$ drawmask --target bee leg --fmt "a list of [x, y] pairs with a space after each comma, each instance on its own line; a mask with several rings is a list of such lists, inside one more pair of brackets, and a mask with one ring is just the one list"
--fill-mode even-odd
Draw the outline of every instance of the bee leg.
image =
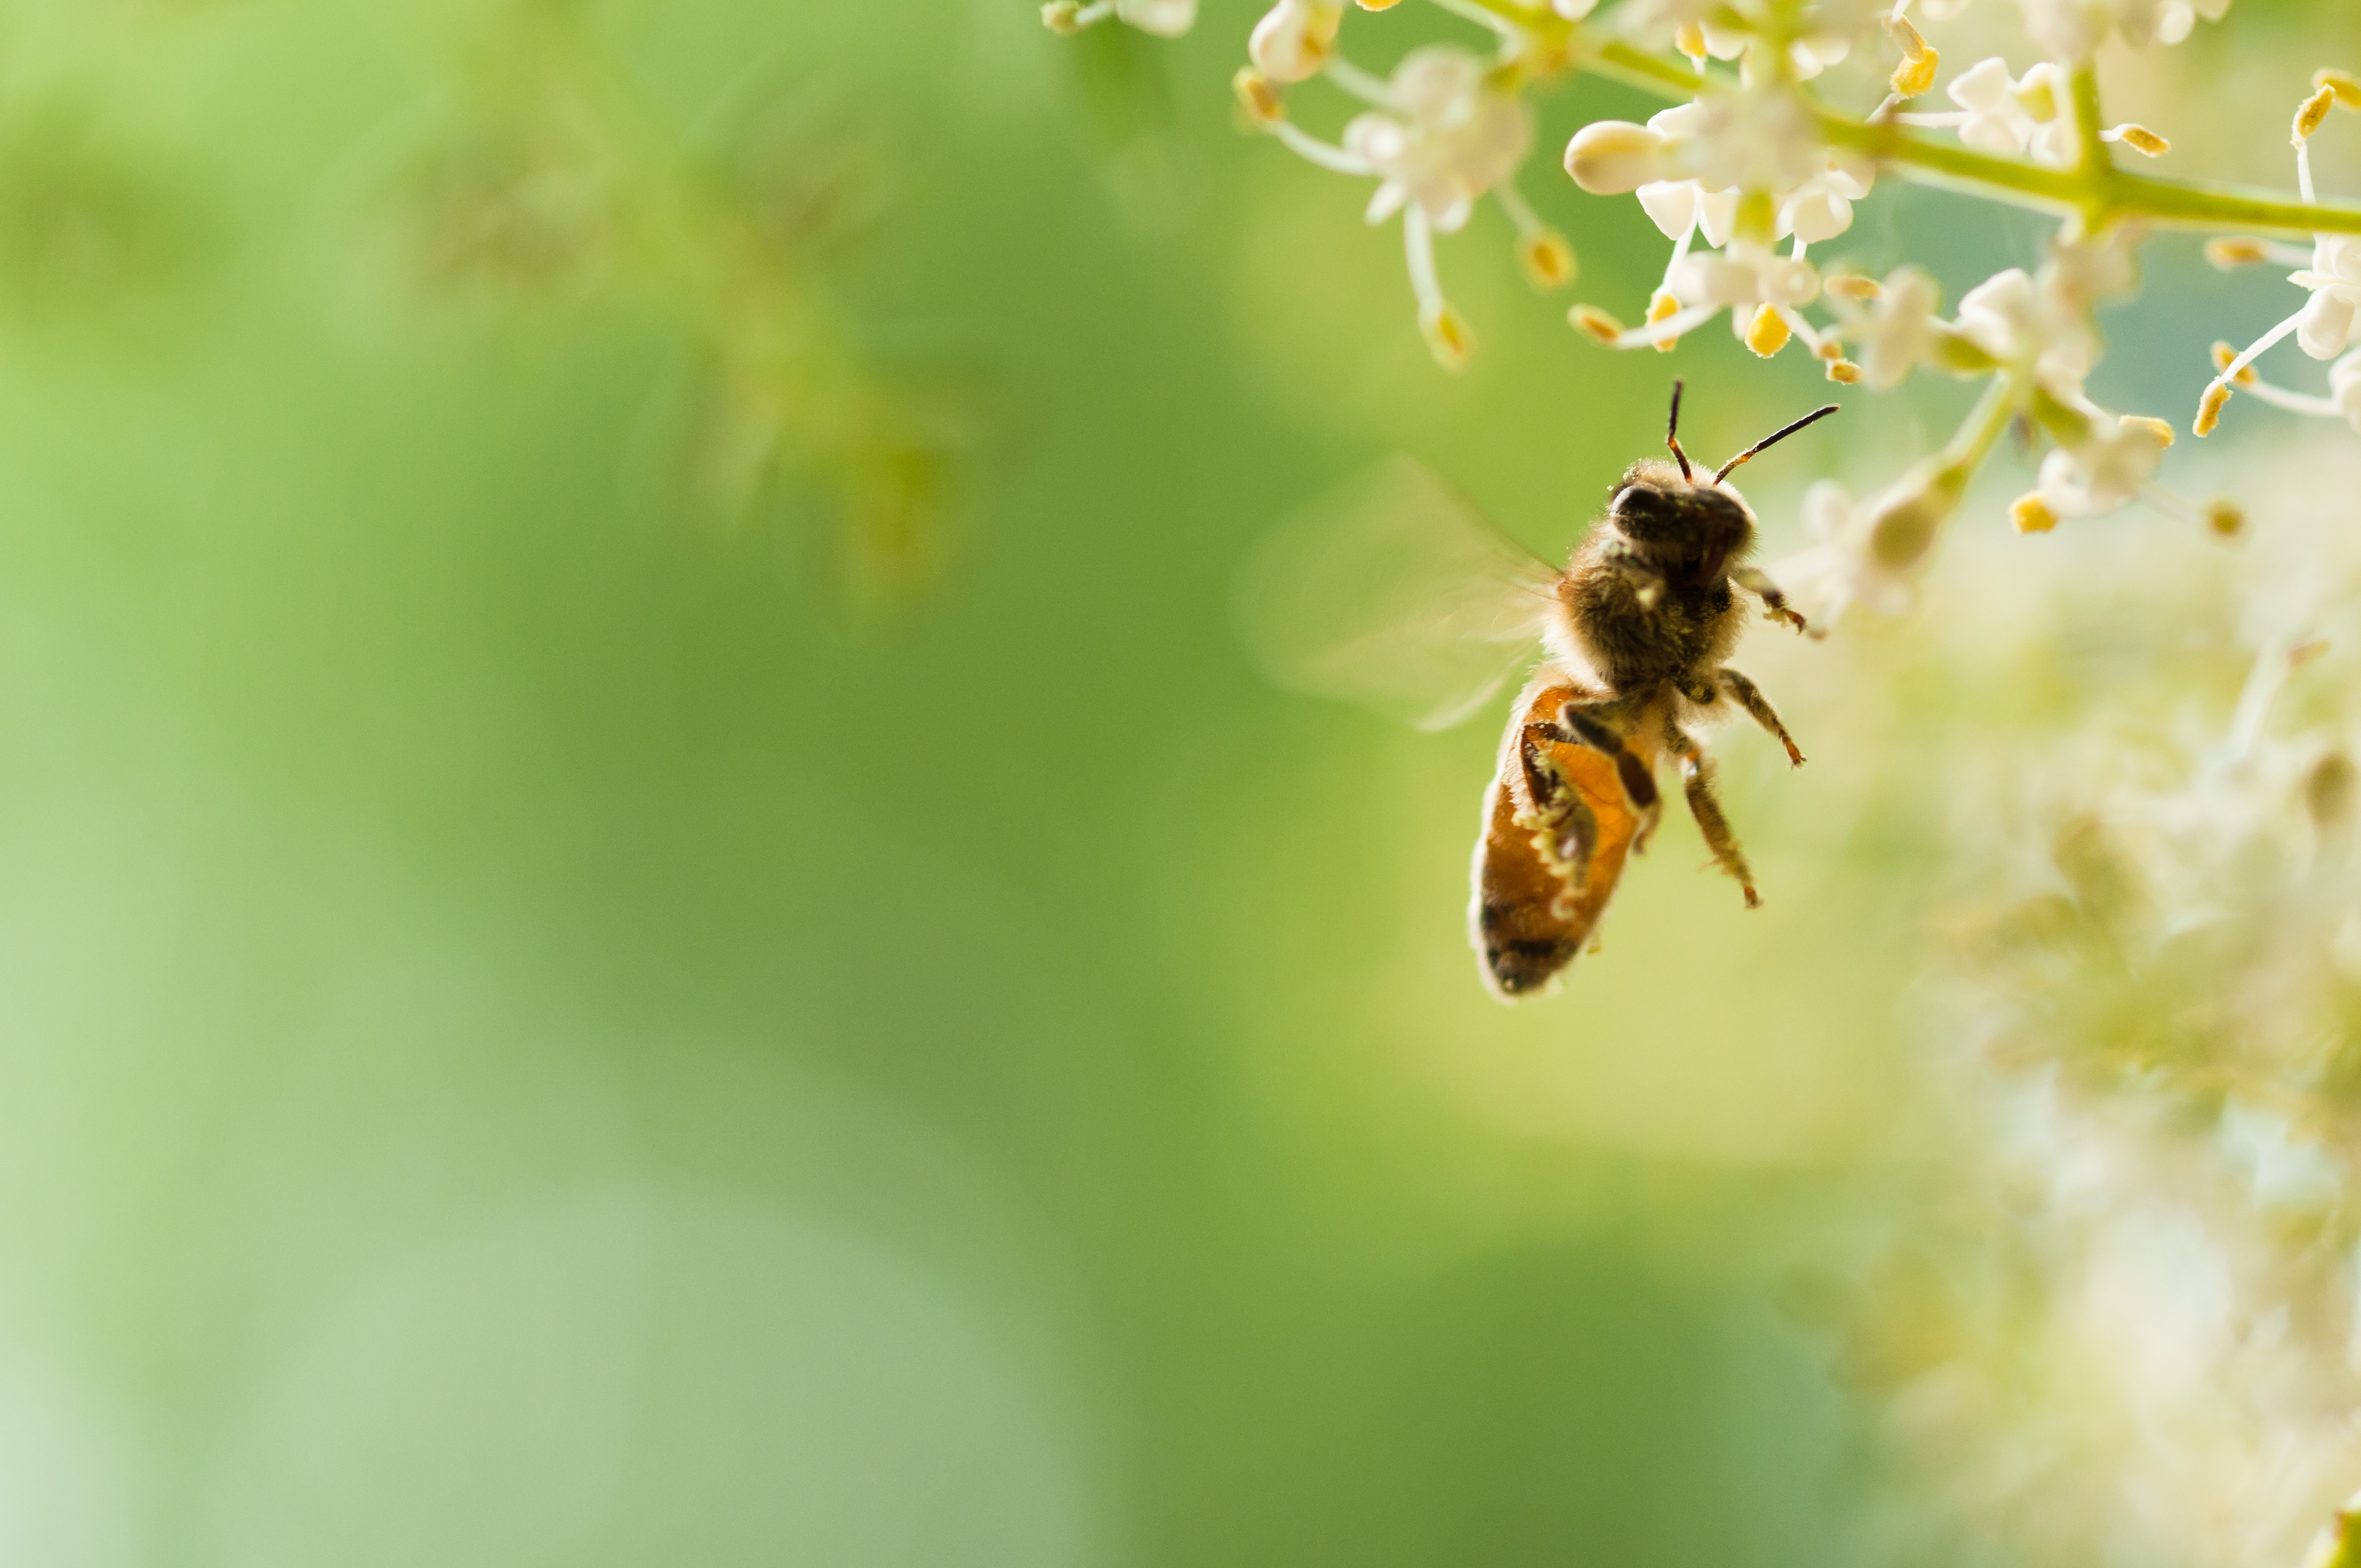
[[1580, 704], [1567, 703], [1561, 708], [1554, 737], [1564, 742], [1586, 746], [1608, 757], [1615, 765], [1623, 791], [1640, 823], [1633, 848], [1643, 850], [1662, 816], [1662, 801], [1647, 765], [1624, 742], [1623, 738], [1611, 728], [1586, 711]]
[[1786, 751], [1792, 766], [1801, 766], [1806, 759], [1775, 711], [1757, 685], [1748, 677], [1732, 668], [1725, 666], [1718, 673], [1720, 688], [1738, 702], [1763, 729], [1780, 740]]
[[1737, 585], [1757, 595], [1763, 602], [1768, 619], [1792, 626], [1796, 631], [1817, 637], [1823, 634], [1811, 628], [1804, 616], [1791, 608], [1784, 593], [1765, 573], [1754, 566], [1741, 565], [1731, 568], [1729, 575]]
[[1540, 819], [1538, 844], [1546, 859], [1554, 860], [1565, 872], [1571, 893], [1578, 897], [1587, 887], [1598, 836], [1597, 818], [1576, 791], [1529, 733], [1520, 748], [1527, 792]]
[[1712, 788], [1710, 764], [1695, 740], [1676, 729], [1668, 726], [1667, 741], [1679, 760], [1687, 802], [1707, 844], [1722, 870], [1741, 883], [1748, 908], [1758, 907], [1761, 902], [1743, 853]]

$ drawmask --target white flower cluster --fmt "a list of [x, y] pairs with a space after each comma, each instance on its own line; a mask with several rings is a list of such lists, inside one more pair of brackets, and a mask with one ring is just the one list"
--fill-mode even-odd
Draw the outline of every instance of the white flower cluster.
[[[1825, 486], [1807, 507], [1815, 544], [1782, 567], [1784, 584], [1828, 620], [1854, 604], [1899, 609], [1997, 433], [2012, 425], [2046, 446], [2035, 485], [2009, 508], [2018, 531], [2036, 533], [2139, 499], [2233, 533], [2244, 520], [2226, 501], [2196, 508], [2157, 484], [2172, 431], [2163, 421], [2101, 408], [2084, 389], [2101, 352], [2093, 305], [2133, 286], [2142, 214], [2188, 221], [2192, 187], [2146, 181], [2114, 165], [2115, 148], [2160, 157], [2169, 144], [2144, 126], [2102, 124], [2093, 56], [2103, 44], [2172, 45], [2226, 11], [2228, 0], [2015, 0], [2037, 59], [2020, 68], [1995, 55], [1944, 76], [1940, 53], [1922, 31], [1968, 9], [1958, 0], [1432, 0], [1489, 33], [1489, 49], [1435, 44], [1411, 49], [1383, 77], [1357, 67], [1339, 49], [1348, 0], [1275, 0], [1253, 27], [1234, 87], [1249, 122], [1321, 168], [1371, 182], [1367, 222], [1400, 222], [1418, 323], [1436, 359], [1452, 369], [1467, 366], [1476, 340], [1439, 278], [1435, 237], [1461, 232], [1488, 196], [1512, 220], [1530, 280], [1554, 289], [1575, 277], [1575, 252], [1520, 193], [1515, 181], [1534, 139], [1528, 91], [1574, 70], [1643, 82], [1678, 100], [1643, 123], [1599, 120], [1571, 137], [1563, 166], [1584, 192], [1633, 198], [1672, 248], [1639, 323], [1584, 302], [1566, 313], [1572, 325], [1613, 348], [1672, 351], [1686, 335], [1726, 314], [1735, 337], [1766, 358], [1800, 341], [1833, 381], [1888, 390], [1922, 366], [1988, 383], [1975, 413], [1943, 449], [1861, 501]], [[1812, 250], [1845, 236], [1881, 178], [1895, 169], [2048, 206], [2065, 214], [2050, 258], [2037, 272], [2010, 268], [1968, 291], [1950, 318], [1930, 277], [1906, 265], [1879, 282], [1844, 269], [1824, 273]], [[2261, 241], [2217, 242], [2216, 258], [2286, 263], [2307, 303], [2244, 353], [2221, 352], [2195, 427], [2208, 433], [2234, 391], [2361, 425], [2361, 234], [2322, 231], [2308, 255]], [[1061, 30], [1111, 17], [1150, 30], [1175, 31], [1193, 17], [1194, 0], [1056, 0], [1044, 15]], [[2296, 120], [2299, 212], [2319, 213], [2307, 144], [2334, 105], [2361, 108], [2361, 79], [2324, 71]], [[2288, 335], [2331, 366], [2326, 397], [2272, 388], [2254, 372], [2254, 357]], [[1332, 138], [1312, 134], [1290, 115], [1295, 90], [1317, 82], [1354, 102]], [[1883, 97], [1863, 115], [1834, 108], [1848, 80]], [[2256, 203], [2223, 192], [2224, 221]], [[1949, 108], [1907, 106], [1939, 88]], [[1385, 11], [1399, 0], [1352, 0], [1363, 11]]]
[[[1955, 760], [1953, 837], [1982, 860], [1981, 907], [1948, 920], [1950, 979], [1917, 1010], [1946, 1066], [1938, 1089], [1956, 1133], [1922, 1188], [1891, 1211], [1892, 1237], [1801, 1294], [1846, 1380], [1869, 1396], [1901, 1497], [1870, 1561], [1920, 1561], [1931, 1538], [1957, 1561], [2350, 1568], [2361, 1466], [2361, 837], [2360, 549], [2334, 498], [2361, 476], [2351, 455], [2310, 451], [2279, 466], [2290, 477], [2268, 499], [2276, 530], [2232, 564], [2159, 559], [2100, 589], [2066, 562], [2046, 583], [2010, 572], [2023, 616], [1994, 617], [1994, 582], [1930, 616], [1922, 656], [1958, 678], [2081, 694], [2071, 646], [2097, 650], [2128, 674], [2095, 695], [2070, 696], [2062, 732], [2023, 719], [2024, 757]], [[2241, 642], [2253, 651], [2242, 690], [2214, 671]]]
[[1784, 91], [1742, 88], [1711, 93], [1658, 114], [1644, 125], [1603, 120], [1586, 127], [1570, 141], [1564, 162], [1571, 178], [1593, 195], [1631, 193], [1675, 247], [1644, 326], [1627, 332], [1601, 311], [1577, 306], [1576, 323], [1616, 345], [1666, 345], [1727, 309], [1740, 338], [1767, 356], [1798, 335], [1827, 355], [1830, 344], [1800, 313], [1821, 293], [1821, 280], [1806, 257], [1810, 245], [1845, 233], [1853, 220], [1852, 203], [1868, 194], [1875, 176], [1870, 159], [1821, 145], [1812, 118]]
[[[2128, 291], [2136, 280], [2131, 242], [2119, 234], [2104, 239], [2060, 243], [2037, 274], [2007, 269], [1967, 293], [1953, 319], [1939, 316], [1940, 292], [1923, 272], [1902, 268], [1881, 284], [1849, 275], [1833, 280], [1840, 321], [1825, 334], [1859, 349], [1861, 379], [1876, 386], [1895, 385], [1921, 363], [1989, 379], [1985, 397], [1954, 444], [1858, 506], [1833, 481], [1816, 486], [1805, 507], [1815, 544], [1771, 570], [1807, 615], [1827, 625], [1855, 603], [1893, 613], [1909, 606], [1911, 584], [1992, 439], [2012, 421], [2050, 440], [2036, 488], [2015, 502], [2011, 518], [2021, 532], [2048, 532], [2063, 519], [2096, 515], [2145, 497], [2178, 512], [2195, 510], [2153, 483], [2173, 432], [2159, 419], [2115, 414], [2092, 402], [2082, 388], [2101, 346], [2092, 315], [2100, 300]], [[2236, 519], [2216, 503], [2215, 526], [2235, 532]]]
[[[1520, 194], [1514, 180], [1533, 138], [1527, 91], [1572, 70], [1605, 69], [1681, 87], [1682, 100], [1642, 124], [1606, 120], [1585, 127], [1567, 146], [1565, 167], [1592, 194], [1631, 194], [1675, 247], [1641, 324], [1628, 329], [1609, 312], [1584, 303], [1567, 313], [1574, 325], [1617, 346], [1665, 348], [1725, 312], [1738, 338], [1766, 357], [1799, 338], [1838, 381], [1892, 387], [1940, 340], [1929, 326], [1933, 305], [1916, 286], [1872, 310], [1839, 295], [1821, 322], [1806, 313], [1828, 293], [1809, 248], [1846, 234], [1903, 128], [1952, 130], [1978, 157], [2086, 173], [2111, 142], [2155, 156], [2168, 144], [2142, 126], [2081, 124], [2095, 94], [2086, 66], [2101, 42], [2171, 43], [2188, 36], [2199, 16], [2219, 18], [2228, 0], [2018, 0], [2028, 35], [2047, 56], [2016, 73], [2002, 57], [1982, 60], [1944, 84], [1952, 110], [1908, 113], [1901, 105], [1938, 86], [1941, 55], [1919, 29], [1963, 12], [1970, 0], [1433, 0], [1441, 8], [1488, 30], [1488, 51], [1438, 45], [1413, 49], [1383, 77], [1356, 66], [1339, 49], [1347, 0], [1276, 0], [1253, 27], [1234, 87], [1250, 122], [1319, 167], [1374, 182], [1368, 222], [1400, 221], [1419, 323], [1438, 361], [1455, 369], [1469, 363], [1474, 334], [1443, 291], [1434, 236], [1457, 233], [1488, 195], [1514, 223], [1527, 275], [1543, 289], [1572, 280], [1575, 252]], [[2152, 469], [2148, 426], [2125, 427], [2061, 394], [2054, 424], [2068, 455], [2046, 474], [2028, 525], [2114, 505]], [[1113, 18], [1149, 31], [1179, 32], [1194, 20], [1195, 0], [1051, 0], [1043, 16], [1061, 32]], [[1356, 101], [1356, 113], [1325, 140], [1290, 116], [1291, 92], [1317, 80]], [[1887, 91], [1864, 120], [1834, 114], [1815, 85], [1850, 66]], [[1657, 49], [1686, 58], [1687, 71], [1644, 61]], [[1354, 0], [1360, 10], [1387, 11], [1399, 0]], [[2017, 376], [2028, 400], [2037, 379]]]
[[[1998, 432], [2014, 424], [2047, 442], [2036, 486], [2010, 509], [2017, 529], [2035, 533], [2141, 499], [2234, 531], [2238, 517], [2224, 504], [2204, 512], [2156, 486], [2170, 427], [2099, 407], [2083, 389], [2102, 346], [2092, 319], [2096, 302], [2132, 287], [2137, 229], [2121, 221], [2089, 235], [2070, 217], [2042, 269], [2005, 269], [1968, 292], [1951, 318], [1929, 277], [1905, 267], [1881, 283], [1848, 271], [1824, 275], [1811, 250], [1847, 234], [1903, 135], [1948, 131], [2000, 181], [2020, 168], [2099, 180], [2113, 146], [2158, 156], [2167, 142], [2140, 126], [2099, 126], [2088, 60], [2101, 42], [2174, 43], [2227, 0], [2019, 0], [2028, 34], [2047, 56], [2019, 71], [1996, 56], [1942, 79], [1940, 54], [1919, 29], [1958, 15], [1968, 0], [1631, 0], [1600, 12], [1595, 0], [1434, 0], [1490, 31], [1489, 51], [1438, 44], [1411, 49], [1385, 77], [1359, 69], [1340, 51], [1345, 0], [1277, 0], [1254, 27], [1235, 90], [1250, 122], [1319, 167], [1372, 182], [1367, 221], [1400, 221], [1419, 324], [1437, 359], [1453, 369], [1468, 364], [1475, 337], [1443, 290], [1435, 236], [1460, 232], [1487, 196], [1512, 219], [1528, 276], [1544, 289], [1573, 279], [1575, 253], [1519, 193], [1514, 181], [1534, 137], [1527, 89], [1596, 60], [1688, 82], [1682, 99], [1642, 123], [1607, 120], [1585, 126], [1566, 145], [1564, 167], [1591, 195], [1631, 196], [1673, 247], [1638, 325], [1587, 302], [1567, 312], [1572, 324], [1612, 347], [1670, 350], [1686, 334], [1726, 314], [1737, 338], [1766, 358], [1799, 340], [1837, 382], [1891, 389], [1921, 365], [1990, 383], [1975, 416], [1942, 451], [1861, 502], [1824, 486], [1808, 509], [1816, 543], [1781, 569], [1825, 621], [1856, 604], [1898, 609]], [[2306, 345], [2350, 335], [2361, 297], [2361, 242], [2325, 239], [2304, 279], [2315, 280]], [[1317, 80], [1356, 104], [1332, 140], [1312, 134], [1290, 116], [1290, 93]], [[1885, 100], [1862, 120], [1834, 114], [1817, 84], [1850, 66], [1866, 66]], [[2334, 387], [2361, 411], [2361, 356], [2339, 365]], [[1647, 49], [1669, 49], [1688, 60], [1687, 72], [1633, 62]], [[1953, 108], [1935, 113], [1903, 108], [1940, 85]], [[1357, 0], [1362, 10], [1386, 10], [1395, 0]], [[1956, 175], [1958, 152], [1934, 165]]]

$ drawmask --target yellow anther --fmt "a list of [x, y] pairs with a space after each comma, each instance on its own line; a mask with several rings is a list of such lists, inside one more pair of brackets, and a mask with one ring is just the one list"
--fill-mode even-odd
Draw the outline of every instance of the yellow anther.
[[1422, 312], [1420, 323], [1421, 329], [1436, 361], [1444, 368], [1455, 371], [1465, 369], [1475, 351], [1476, 344], [1472, 330], [1455, 309], [1445, 303]]
[[2245, 532], [2247, 520], [2243, 509], [2228, 499], [2217, 497], [2205, 503], [2202, 515], [2207, 527], [2216, 536], [2226, 539], [2237, 537]]
[[1890, 79], [1890, 89], [1898, 96], [1907, 99], [1922, 95], [1930, 90], [1935, 82], [1939, 60], [1937, 52], [1930, 48], [1922, 58], [1915, 60], [1906, 59], [1896, 67]]
[[1831, 275], [1824, 280], [1823, 287], [1826, 293], [1857, 302], [1872, 302], [1882, 295], [1882, 286], [1877, 280], [1859, 273], [1843, 272]]
[[2059, 519], [2053, 508], [2036, 491], [2021, 497], [2011, 505], [2009, 515], [2015, 531], [2021, 533], [2045, 533], [2058, 527]]
[[2315, 89], [2325, 89], [2334, 93], [2339, 104], [2350, 109], [2361, 109], [2361, 78], [2351, 72], [2324, 67], [2314, 72], [2312, 80]]
[[2202, 398], [2199, 411], [2192, 425], [2192, 433], [2201, 438], [2210, 434], [2217, 427], [2222, 411], [2232, 395], [2230, 387], [2218, 379], [2209, 384]]
[[1930, 46], [1906, 16], [1895, 15], [1885, 17], [1884, 25], [1902, 52], [1903, 60], [1891, 75], [1891, 87], [1894, 93], [1905, 99], [1919, 96], [1932, 89], [1939, 63], [1939, 52]]
[[1702, 60], [1707, 57], [1708, 51], [1702, 26], [1695, 21], [1686, 21], [1676, 26], [1674, 36], [1674, 44], [1676, 50], [1693, 60]]
[[1613, 345], [1620, 336], [1624, 329], [1620, 321], [1607, 312], [1592, 305], [1577, 303], [1568, 311], [1569, 323], [1600, 342]]
[[1050, 0], [1040, 7], [1040, 16], [1045, 27], [1055, 33], [1070, 36], [1078, 32], [1081, 28], [1077, 18], [1081, 8], [1076, 0]]
[[2167, 421], [2150, 416], [2125, 415], [2121, 420], [2122, 429], [2139, 431], [2150, 436], [2160, 449], [2171, 447], [2175, 439], [2174, 432]]
[[2112, 135], [2114, 139], [2148, 157], [2159, 157], [2170, 151], [2170, 144], [2166, 138], [2136, 124], [2127, 123], [2115, 127]]
[[2224, 270], [2259, 264], [2270, 258], [2266, 242], [2250, 236], [2225, 236], [2209, 239], [2204, 247], [2205, 258], [2213, 267]]
[[1520, 247], [1520, 261], [1529, 280], [1535, 287], [1547, 290], [1563, 287], [1574, 280], [1577, 270], [1577, 258], [1569, 243], [1554, 231], [1543, 230], [1524, 238]]
[[1861, 380], [1862, 374], [1861, 367], [1849, 359], [1839, 357], [1828, 362], [1826, 373], [1828, 381], [1849, 385], [1855, 384]]
[[1257, 125], [1273, 125], [1284, 117], [1284, 96], [1276, 84], [1251, 66], [1240, 68], [1233, 78], [1232, 85], [1237, 100], [1247, 117]]
[[2292, 126], [2291, 142], [2300, 147], [2318, 131], [2337, 101], [2337, 95], [2334, 88], [2323, 86], [2302, 103], [2296, 113]]
[[1379, 12], [1391, 8], [1400, 0], [1356, 0], [1361, 9], [1371, 12]]
[[[2218, 374], [2226, 372], [2238, 356], [2238, 351], [2228, 342], [2217, 341], [2212, 346], [2212, 356]], [[2253, 386], [2257, 379], [2251, 364], [2240, 367], [2238, 373], [2230, 378], [2235, 386]]]
[[1746, 346], [1757, 356], [1765, 358], [1774, 356], [1792, 337], [1792, 329], [1783, 314], [1773, 305], [1765, 303], [1758, 307], [1745, 337]]
[[[1659, 289], [1652, 297], [1646, 318], [1647, 324], [1653, 326], [1676, 314], [1681, 308], [1678, 300], [1670, 291]], [[1677, 345], [1677, 338], [1668, 336], [1656, 341], [1653, 345], [1660, 353], [1671, 353]]]

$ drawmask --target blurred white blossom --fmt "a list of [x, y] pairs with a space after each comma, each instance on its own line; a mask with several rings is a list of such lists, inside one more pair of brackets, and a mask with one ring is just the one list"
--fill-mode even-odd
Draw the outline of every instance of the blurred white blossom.
[[1864, 305], [1849, 291], [1830, 291], [1849, 341], [1855, 346], [1867, 385], [1881, 389], [1899, 385], [1916, 367], [1927, 361], [1936, 350], [1942, 293], [1934, 280], [1919, 269], [1905, 267], [1891, 273]]
[[2347, 450], [2282, 453], [2258, 508], [2272, 531], [2234, 556], [2202, 548], [2158, 552], [2103, 584], [2069, 557], [2034, 574], [2013, 565], [1925, 606], [1915, 681], [1961, 679], [2014, 694], [2011, 726], [1977, 725], [1967, 754], [1929, 760], [1947, 792], [1965, 878], [1938, 944], [1946, 977], [1918, 1012], [1949, 1130], [1917, 1193], [1892, 1207], [1890, 1231], [1838, 1276], [1798, 1282], [1795, 1310], [1828, 1334], [1834, 1372], [1874, 1410], [1891, 1506], [1873, 1523], [1869, 1559], [2156, 1565], [2162, 1568], [2292, 1568], [2342, 1563], [2361, 1458], [2361, 541], [2344, 514], [2361, 468]]
[[2089, 61], [2100, 45], [2114, 35], [2132, 46], [2179, 43], [2190, 35], [2197, 19], [2220, 20], [2227, 12], [2229, 0], [2019, 0], [2027, 33], [2048, 58], [2071, 65]]
[[2011, 268], [1995, 275], [1963, 296], [1956, 317], [1959, 334], [1999, 363], [2063, 397], [2079, 398], [2082, 378], [2088, 375], [2095, 357], [2095, 334], [2085, 313], [2058, 291], [2041, 284], [2021, 269]]
[[2079, 441], [2063, 442], [2048, 454], [2041, 466], [2037, 492], [2056, 518], [2088, 516], [2112, 510], [2136, 497], [2154, 477], [2171, 441], [2170, 429], [2151, 419], [2116, 417], [2102, 413], [2092, 419], [2088, 435]]
[[1414, 203], [1438, 232], [1455, 232], [1465, 225], [1477, 199], [1512, 173], [1531, 147], [1531, 113], [1520, 100], [1490, 86], [1486, 62], [1467, 51], [1448, 46], [1430, 46], [1412, 50], [1398, 66], [1389, 82], [1396, 110], [1364, 113], [1345, 126], [1343, 146], [1382, 177], [1367, 212], [1368, 222], [1378, 223]]

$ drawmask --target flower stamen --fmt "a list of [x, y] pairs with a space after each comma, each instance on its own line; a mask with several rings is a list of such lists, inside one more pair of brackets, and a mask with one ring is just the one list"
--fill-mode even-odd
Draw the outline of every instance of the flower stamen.
[[1565, 238], [1543, 220], [1511, 181], [1503, 181], [1492, 192], [1520, 234], [1519, 259], [1529, 280], [1537, 289], [1552, 290], [1570, 284], [1576, 273], [1578, 260]]
[[1312, 137], [1288, 120], [1281, 118], [1270, 123], [1268, 128], [1286, 147], [1316, 166], [1331, 171], [1356, 177], [1372, 177], [1378, 172], [1375, 166], [1346, 150]]
[[1376, 107], [1397, 113], [1407, 113], [1389, 83], [1337, 55], [1331, 54], [1323, 62], [1321, 73], [1345, 92]]
[[2191, 432], [2201, 437], [2209, 434], [2217, 424], [2221, 411], [2229, 400], [2232, 383], [2239, 383], [2240, 375], [2263, 353], [2299, 329], [2306, 313], [2300, 311], [2281, 321], [2241, 353], [2224, 364], [2202, 395], [2199, 412]]
[[2127, 123], [2101, 132], [2102, 142], [2123, 144], [2147, 157], [2160, 157], [2170, 151], [2170, 144], [2166, 138], [2136, 124]]

